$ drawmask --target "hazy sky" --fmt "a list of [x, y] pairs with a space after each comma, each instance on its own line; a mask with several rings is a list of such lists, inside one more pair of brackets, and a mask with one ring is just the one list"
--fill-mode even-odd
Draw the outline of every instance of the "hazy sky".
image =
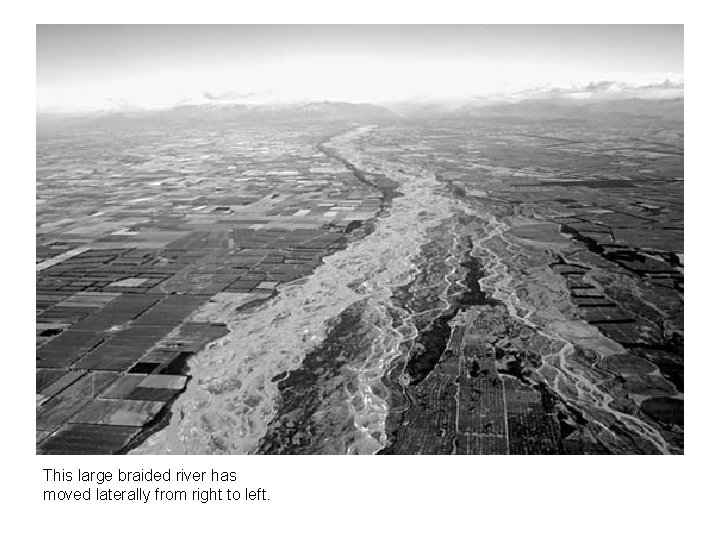
[[125, 103], [146, 107], [160, 107], [212, 97], [229, 97], [229, 93], [247, 94], [250, 101], [323, 100], [377, 101], [425, 97], [453, 97], [515, 90], [537, 86], [570, 86], [601, 80], [618, 80], [638, 84], [683, 79], [683, 27], [650, 25], [467, 26], [443, 25], [332, 26], [328, 25], [267, 26], [169, 25], [94, 26], [37, 25], [37, 104], [39, 110], [101, 109]]

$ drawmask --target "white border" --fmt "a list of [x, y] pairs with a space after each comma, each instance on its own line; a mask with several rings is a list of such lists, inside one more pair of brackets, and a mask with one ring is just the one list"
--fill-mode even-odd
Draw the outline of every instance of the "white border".
[[[497, 2], [325, 2], [151, 2], [147, 0], [118, 2], [31, 2], [4, 6], [3, 44], [5, 124], [2, 131], [4, 155], [3, 270], [4, 387], [2, 495], [7, 538], [22, 534], [63, 538], [204, 538], [216, 536], [262, 538], [348, 538], [399, 535], [412, 538], [488, 537], [515, 538], [704, 538], [713, 536], [717, 478], [715, 455], [718, 444], [714, 397], [717, 393], [716, 312], [716, 178], [717, 60], [716, 17], [709, 11], [694, 10], [690, 3], [609, 1], [593, 3], [533, 1]], [[686, 457], [385, 457], [363, 458], [329, 457], [163, 457], [71, 458], [35, 456], [32, 410], [32, 291], [34, 192], [30, 182], [34, 163], [34, 24], [69, 22], [271, 22], [556, 23], [685, 23], [688, 92], [686, 186], [687, 337]], [[139, 507], [131, 504], [44, 506], [40, 501], [43, 466], [117, 469], [123, 467], [238, 469], [247, 485], [267, 488], [273, 500], [264, 506], [176, 505]]]

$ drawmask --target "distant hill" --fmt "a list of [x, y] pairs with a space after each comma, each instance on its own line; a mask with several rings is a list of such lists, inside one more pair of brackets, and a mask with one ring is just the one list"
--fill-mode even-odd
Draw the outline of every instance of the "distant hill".
[[363, 103], [333, 102], [329, 101], [276, 105], [212, 104], [184, 105], [162, 110], [131, 110], [79, 115], [40, 114], [36, 116], [38, 129], [93, 129], [102, 130], [125, 129], [159, 129], [176, 127], [275, 124], [291, 123], [348, 122], [371, 123], [402, 118], [431, 120], [474, 118], [502, 118], [528, 120], [567, 120], [600, 122], [645, 121], [653, 119], [682, 123], [684, 118], [684, 98], [660, 99], [582, 99], [563, 97], [550, 97], [512, 102], [489, 101], [485, 99], [467, 100], [455, 103], [429, 102], [398, 103], [385, 106]]
[[388, 109], [374, 104], [323, 101], [297, 104], [269, 105], [216, 104], [184, 105], [162, 110], [138, 110], [78, 115], [38, 114], [36, 118], [38, 128], [60, 128], [123, 129], [172, 126], [215, 125], [229, 123], [293, 123], [345, 121], [370, 122], [396, 118], [396, 114]]
[[684, 114], [684, 98], [664, 99], [641, 99], [589, 100], [566, 98], [558, 99], [529, 99], [514, 103], [466, 105], [445, 114], [449, 117], [492, 118], [551, 119], [571, 119], [601, 121], [605, 119], [613, 121], [625, 119], [629, 120], [660, 119], [683, 122]]
[[195, 105], [181, 106], [157, 113], [162, 117], [171, 119], [201, 121], [206, 119], [212, 121], [252, 120], [257, 121], [280, 121], [351, 120], [370, 120], [388, 118], [394, 118], [395, 114], [388, 109], [375, 105], [363, 103], [333, 102], [326, 101], [299, 104], [279, 105], [242, 105], [238, 104], [218, 105]]

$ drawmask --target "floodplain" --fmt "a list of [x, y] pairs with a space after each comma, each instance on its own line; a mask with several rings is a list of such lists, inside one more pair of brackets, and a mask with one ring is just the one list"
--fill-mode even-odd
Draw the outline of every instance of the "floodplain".
[[343, 121], [203, 125], [168, 128], [48, 130], [37, 135], [36, 314], [36, 427], [38, 453], [585, 454], [683, 453], [683, 379], [683, 122], [660, 117], [591, 119], [454, 116], [428, 119], [390, 117]]

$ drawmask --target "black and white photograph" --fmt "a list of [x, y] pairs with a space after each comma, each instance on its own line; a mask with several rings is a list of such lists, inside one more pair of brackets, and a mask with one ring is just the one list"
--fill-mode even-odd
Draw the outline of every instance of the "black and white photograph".
[[684, 454], [684, 26], [680, 24], [179, 24], [39, 24], [36, 28], [36, 454], [584, 455]]

